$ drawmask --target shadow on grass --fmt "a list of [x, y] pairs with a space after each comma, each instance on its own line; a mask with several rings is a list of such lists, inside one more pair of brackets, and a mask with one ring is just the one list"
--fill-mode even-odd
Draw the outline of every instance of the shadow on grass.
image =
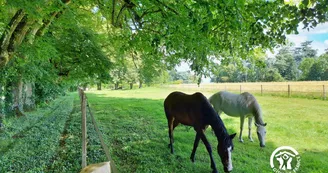
[[[180, 124], [174, 131], [174, 144], [175, 154], [171, 154], [167, 145], [169, 141], [167, 123], [163, 108], [163, 99], [156, 100], [148, 99], [108, 97], [108, 95], [102, 94], [88, 94], [89, 103], [95, 115], [99, 125], [107, 143], [110, 147], [111, 152], [118, 168], [122, 172], [211, 172], [209, 156], [204, 145], [200, 144], [197, 151], [194, 165], [189, 159], [192, 149], [195, 136], [194, 130]], [[265, 148], [260, 148], [256, 133], [255, 127], [253, 127], [253, 136], [254, 142], [250, 142], [246, 137], [247, 129], [245, 125], [243, 138], [245, 142], [240, 144], [237, 136], [233, 141], [235, 145], [233, 153], [233, 164], [234, 168], [233, 172], [243, 172], [247, 173], [262, 172], [273, 172], [270, 166], [270, 157], [273, 151], [279, 147], [273, 142], [267, 142]], [[299, 151], [302, 161], [299, 172], [323, 172], [328, 169], [325, 165], [328, 161], [328, 151], [318, 152], [310, 150]], [[206, 132], [207, 137], [212, 146], [215, 160], [218, 170], [222, 172], [223, 168], [216, 150], [217, 140], [209, 128]], [[229, 134], [236, 132], [239, 136], [239, 128], [235, 129], [236, 125], [239, 127], [239, 120], [222, 117]]]

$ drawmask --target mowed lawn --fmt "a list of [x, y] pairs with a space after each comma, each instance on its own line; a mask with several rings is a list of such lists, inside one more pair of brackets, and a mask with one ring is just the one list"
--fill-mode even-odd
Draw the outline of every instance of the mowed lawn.
[[[90, 105], [106, 141], [116, 165], [121, 172], [207, 172], [211, 172], [209, 156], [202, 142], [200, 144], [196, 153], [195, 163], [192, 163], [189, 158], [191, 153], [195, 136], [194, 130], [186, 126], [180, 125], [175, 129], [174, 134], [175, 144], [174, 142], [175, 153], [171, 154], [167, 144], [169, 143], [167, 121], [163, 109], [163, 102], [167, 95], [174, 90], [155, 88], [144, 88], [146, 89], [124, 90], [114, 91], [110, 90], [96, 91], [88, 91], [87, 95]], [[301, 157], [301, 164], [299, 172], [307, 173], [316, 172], [328, 172], [328, 101], [314, 100], [298, 98], [287, 98], [267, 96], [256, 96], [264, 114], [263, 118], [267, 125], [266, 147], [261, 149], [257, 138], [255, 125], [253, 124], [252, 131], [254, 142], [250, 142], [247, 137], [248, 126], [246, 120], [243, 133], [244, 143], [238, 142], [239, 128], [239, 118], [233, 118], [223, 114], [221, 116], [229, 133], [237, 133], [236, 137], [233, 141], [235, 146], [232, 156], [233, 165], [235, 173], [273, 172], [270, 166], [270, 158], [271, 154], [277, 147], [284, 146], [290, 146], [296, 149], [299, 153]], [[217, 142], [216, 138], [210, 129], [207, 129], [206, 134], [211, 143], [216, 164], [219, 172], [223, 172], [223, 168], [216, 149]], [[203, 92], [207, 97], [211, 96], [214, 92]]]

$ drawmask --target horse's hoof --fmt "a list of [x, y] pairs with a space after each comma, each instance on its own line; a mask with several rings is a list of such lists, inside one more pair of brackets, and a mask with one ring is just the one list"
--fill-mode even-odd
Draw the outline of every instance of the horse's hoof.
[[213, 170], [212, 173], [218, 173], [218, 171], [217, 170]]
[[254, 142], [254, 140], [252, 139], [250, 139], [250, 142]]
[[239, 142], [243, 143], [245, 142], [241, 139], [240, 138]]

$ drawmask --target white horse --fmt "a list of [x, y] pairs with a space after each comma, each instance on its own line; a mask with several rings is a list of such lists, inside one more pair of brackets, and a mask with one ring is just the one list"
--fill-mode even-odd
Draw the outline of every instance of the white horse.
[[253, 95], [247, 92], [240, 94], [234, 94], [229, 92], [223, 91], [219, 91], [221, 92], [216, 93], [209, 98], [210, 102], [219, 115], [223, 112], [228, 115], [234, 117], [240, 117], [240, 130], [239, 141], [243, 143], [242, 134], [244, 123], [244, 119], [248, 117], [248, 123], [249, 131], [248, 135], [249, 139], [253, 142], [251, 132], [252, 120], [255, 116], [255, 124], [257, 128], [257, 135], [260, 142], [260, 147], [265, 147], [265, 142], [266, 128], [265, 130], [266, 123], [263, 122], [261, 109], [257, 101]]

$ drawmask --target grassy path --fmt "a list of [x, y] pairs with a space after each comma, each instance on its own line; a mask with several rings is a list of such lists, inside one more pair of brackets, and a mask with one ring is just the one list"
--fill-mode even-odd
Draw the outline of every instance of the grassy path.
[[51, 159], [57, 148], [59, 139], [66, 119], [72, 110], [73, 104], [73, 99], [74, 95], [69, 95], [58, 99], [46, 108], [42, 108], [35, 112], [27, 113], [26, 117], [16, 118], [9, 119], [6, 123], [6, 130], [0, 134], [1, 141], [0, 160], [0, 172], [44, 172], [51, 161]]

